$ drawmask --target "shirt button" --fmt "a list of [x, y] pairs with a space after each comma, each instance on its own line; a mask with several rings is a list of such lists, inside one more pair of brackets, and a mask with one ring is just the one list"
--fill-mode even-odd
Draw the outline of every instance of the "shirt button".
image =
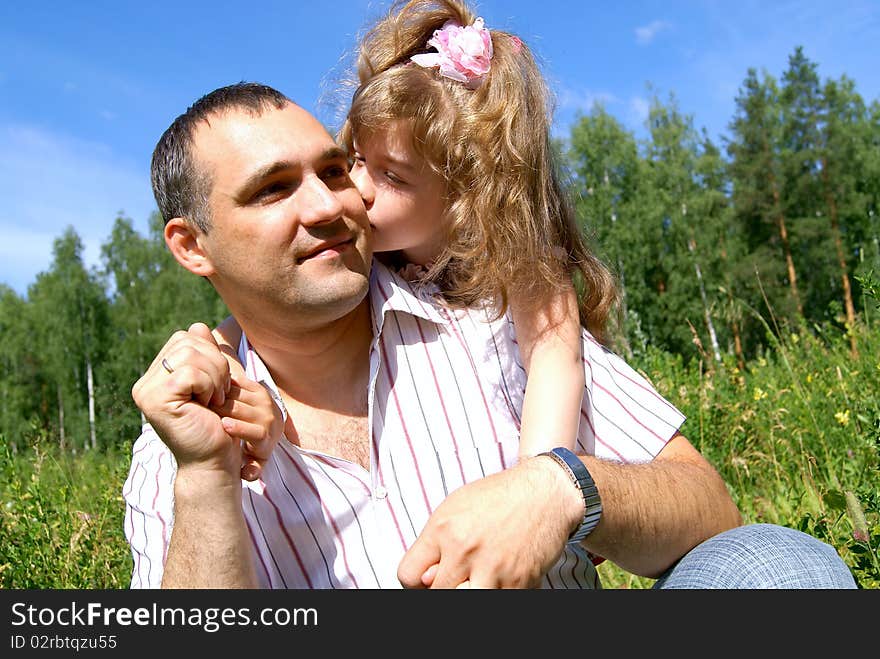
[[382, 499], [386, 498], [387, 494], [387, 489], [380, 485], [374, 489], [374, 497], [377, 499]]

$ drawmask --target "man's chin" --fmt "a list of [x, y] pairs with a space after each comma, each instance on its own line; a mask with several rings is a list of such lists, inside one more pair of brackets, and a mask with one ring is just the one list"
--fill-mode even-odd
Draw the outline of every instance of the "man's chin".
[[308, 317], [314, 321], [321, 322], [331, 322], [340, 319], [352, 311], [365, 300], [369, 287], [369, 274], [348, 270], [345, 274], [339, 273], [329, 281], [318, 282], [305, 291], [301, 291], [291, 303], [296, 315], [301, 319]]

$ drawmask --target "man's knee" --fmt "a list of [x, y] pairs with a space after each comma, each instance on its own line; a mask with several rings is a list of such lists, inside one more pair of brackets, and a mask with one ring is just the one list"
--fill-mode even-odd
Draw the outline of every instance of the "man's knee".
[[805, 533], [785, 527], [771, 524], [753, 524], [735, 528], [711, 538], [692, 550], [656, 582], [655, 588], [722, 588], [757, 589], [822, 589], [857, 588], [850, 571], [833, 547]]

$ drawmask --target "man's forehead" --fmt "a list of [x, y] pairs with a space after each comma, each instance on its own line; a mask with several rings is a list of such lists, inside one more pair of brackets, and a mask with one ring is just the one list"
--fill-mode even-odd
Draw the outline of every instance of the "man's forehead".
[[216, 141], [230, 141], [247, 140], [262, 133], [271, 133], [280, 138], [279, 131], [292, 134], [312, 134], [317, 137], [323, 137], [326, 131], [320, 123], [305, 110], [294, 104], [289, 102], [280, 108], [273, 105], [268, 105], [257, 111], [247, 107], [233, 107], [213, 112], [207, 116], [197, 125], [193, 137], [196, 146]]
[[193, 135], [193, 144], [196, 157], [204, 163], [217, 165], [230, 160], [243, 160], [256, 163], [275, 160], [302, 161], [313, 159], [336, 146], [335, 142], [320, 122], [304, 109], [292, 103], [286, 103], [284, 107], [268, 106], [258, 113], [246, 108], [232, 108], [211, 114], [198, 125]]

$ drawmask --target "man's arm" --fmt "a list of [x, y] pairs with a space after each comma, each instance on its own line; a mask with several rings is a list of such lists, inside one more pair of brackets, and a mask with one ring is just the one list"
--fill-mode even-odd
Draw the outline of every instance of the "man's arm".
[[[422, 533], [401, 561], [398, 576], [405, 587], [420, 587], [429, 582], [434, 588], [451, 588], [469, 580], [471, 587], [535, 587], [560, 556], [569, 534], [579, 525], [584, 512], [582, 495], [562, 468], [551, 457], [539, 456], [524, 460], [510, 469], [463, 486], [454, 492], [435, 510]], [[636, 574], [655, 578], [701, 541], [741, 523], [740, 516], [720, 476], [680, 433], [648, 464], [619, 464], [582, 455], [602, 497], [603, 515], [598, 526], [583, 542], [587, 549]], [[433, 565], [429, 578], [423, 580], [426, 570]]]
[[169, 545], [162, 584], [162, 588], [257, 588], [257, 582], [254, 570], [250, 544], [241, 506], [241, 483], [238, 478], [230, 479], [228, 475], [196, 470], [179, 470], [175, 484], [174, 527]]
[[165, 565], [162, 587], [193, 588], [256, 587], [250, 544], [241, 507], [241, 477], [256, 478], [263, 463], [274, 446], [274, 431], [280, 428], [280, 415], [262, 385], [247, 380], [241, 371], [233, 380], [229, 364], [206, 326], [200, 323], [173, 335], [132, 390], [132, 396], [155, 431], [176, 457], [177, 471], [174, 487], [174, 524]]
[[[697, 544], [721, 532], [740, 525], [741, 517], [720, 475], [683, 435], [676, 434], [650, 463], [624, 465], [601, 460], [591, 456], [580, 456], [596, 482], [603, 504], [603, 515], [597, 527], [584, 541], [584, 546], [594, 554], [605, 557], [624, 569], [638, 575], [656, 578]], [[574, 507], [576, 514], [583, 515], [583, 500]], [[574, 527], [579, 524], [581, 518], [575, 518]]]

